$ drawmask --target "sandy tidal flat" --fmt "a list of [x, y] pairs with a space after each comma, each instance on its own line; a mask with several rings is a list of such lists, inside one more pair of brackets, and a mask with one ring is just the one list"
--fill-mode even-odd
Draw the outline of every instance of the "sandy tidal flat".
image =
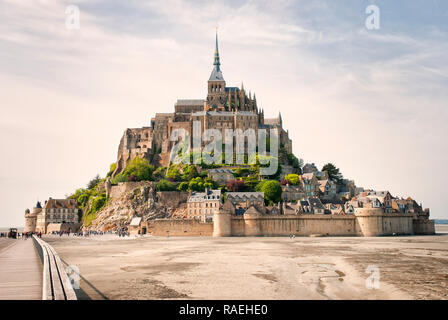
[[48, 236], [44, 239], [51, 243], [65, 261], [78, 267], [82, 276], [109, 299], [407, 299], [448, 299], [448, 228], [444, 228], [446, 233], [432, 236], [385, 237], [367, 238], [348, 237], [300, 238], [264, 238], [147, 237], [132, 239], [124, 239], [107, 236], [84, 239]]

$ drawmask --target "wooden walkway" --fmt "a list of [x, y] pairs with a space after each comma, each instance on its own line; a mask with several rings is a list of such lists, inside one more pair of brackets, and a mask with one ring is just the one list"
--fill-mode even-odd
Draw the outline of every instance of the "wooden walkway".
[[32, 237], [26, 240], [22, 239], [16, 239], [14, 244], [10, 245], [0, 252], [0, 300], [42, 300], [42, 286], [43, 282], [42, 275], [42, 264], [34, 245]]

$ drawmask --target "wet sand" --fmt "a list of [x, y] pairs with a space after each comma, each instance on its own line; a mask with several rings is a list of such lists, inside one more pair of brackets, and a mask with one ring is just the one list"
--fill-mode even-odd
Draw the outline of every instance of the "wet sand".
[[[448, 226], [437, 227], [439, 233], [434, 236], [384, 237], [366, 238], [357, 237], [287, 238], [268, 237], [256, 238], [160, 237], [120, 238], [113, 236], [101, 236], [85, 239], [50, 236], [44, 237], [67, 263], [78, 266], [82, 276], [109, 299], [448, 299]], [[379, 271], [379, 282], [369, 282], [371, 274], [365, 271], [369, 267]], [[366, 280], [372, 285], [379, 283], [379, 288], [366, 288]]]

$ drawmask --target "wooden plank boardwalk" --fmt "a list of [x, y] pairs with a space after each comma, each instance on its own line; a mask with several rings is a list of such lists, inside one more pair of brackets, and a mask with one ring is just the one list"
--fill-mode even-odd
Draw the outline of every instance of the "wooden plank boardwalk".
[[42, 286], [43, 282], [42, 275], [42, 264], [34, 245], [33, 240], [30, 238], [26, 240], [22, 239], [13, 240], [16, 242], [0, 251], [0, 300], [42, 300]]

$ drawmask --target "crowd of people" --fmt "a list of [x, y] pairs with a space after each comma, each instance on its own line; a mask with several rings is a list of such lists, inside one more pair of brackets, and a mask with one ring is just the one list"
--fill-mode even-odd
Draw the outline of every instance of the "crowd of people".
[[[129, 237], [130, 235], [127, 229], [103, 231], [85, 231], [73, 232], [69, 229], [62, 231], [53, 231], [49, 234], [61, 237], [65, 236], [69, 237], [71, 235], [74, 237], [86, 237], [93, 236], [112, 235], [116, 235], [120, 237]], [[29, 232], [25, 233], [17, 232], [15, 238], [19, 239], [20, 238], [25, 240], [29, 238], [34, 234], [40, 238], [43, 236], [41, 232], [32, 233], [34, 232]], [[9, 232], [0, 232], [0, 238], [6, 238], [9, 236]]]
[[[36, 233], [30, 232], [25, 233], [23, 232], [17, 232], [13, 237], [17, 239], [25, 239], [25, 240], [29, 238], [34, 234], [40, 238], [41, 238], [42, 234], [41, 232]], [[0, 234], [0, 238], [6, 238], [11, 237], [10, 234], [10, 232], [1, 232]]]
[[63, 236], [68, 236], [72, 235], [74, 237], [84, 237], [97, 236], [108, 235], [112, 235], [114, 234], [119, 236], [120, 237], [130, 236], [129, 232], [127, 230], [123, 230], [111, 231], [113, 230], [105, 231], [96, 231], [92, 230], [86, 231], [73, 232], [73, 234], [70, 230], [62, 231], [53, 231], [49, 234], [62, 237]]

